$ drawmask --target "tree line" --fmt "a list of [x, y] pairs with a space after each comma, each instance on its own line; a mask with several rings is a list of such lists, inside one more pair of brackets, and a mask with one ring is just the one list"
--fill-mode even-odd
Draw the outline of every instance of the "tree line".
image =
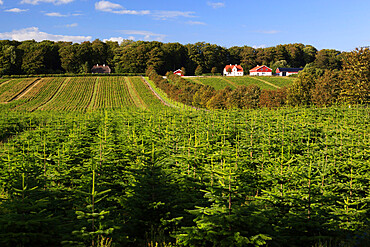
[[47, 41], [38, 42], [31, 40], [21, 42], [6, 40], [0, 40], [0, 75], [58, 74], [63, 73], [90, 73], [93, 65], [98, 64], [108, 64], [114, 73], [144, 73], [148, 67], [153, 67], [159, 74], [163, 75], [168, 71], [173, 71], [182, 67], [188, 75], [207, 73], [220, 74], [226, 64], [240, 64], [246, 72], [257, 65], [266, 65], [274, 70], [278, 67], [303, 67], [310, 63], [321, 69], [341, 69], [343, 52], [331, 49], [317, 50], [314, 46], [297, 43], [265, 48], [255, 48], [248, 46], [235, 46], [227, 48], [214, 44], [199, 42], [194, 44], [166, 43], [155, 41], [138, 41], [126, 40], [121, 43], [109, 41], [103, 42], [97, 39], [91, 42], [87, 41], [80, 43]]

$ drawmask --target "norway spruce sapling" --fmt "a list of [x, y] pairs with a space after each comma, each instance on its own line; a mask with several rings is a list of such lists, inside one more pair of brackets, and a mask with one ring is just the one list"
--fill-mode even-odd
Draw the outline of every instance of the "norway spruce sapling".
[[29, 184], [27, 180], [27, 174], [33, 176], [37, 174], [32, 174], [32, 169], [25, 167], [18, 170], [18, 176], [13, 178], [18, 186], [11, 188], [10, 196], [0, 204], [0, 245], [5, 247], [20, 246], [38, 246], [57, 245], [58, 243], [54, 241], [59, 238], [52, 237], [57, 234], [54, 227], [56, 225], [54, 216], [48, 210], [49, 205], [50, 203], [47, 197], [43, 196], [45, 194], [40, 191], [40, 187], [33, 182]]
[[96, 173], [97, 167], [96, 163], [92, 159], [91, 164], [91, 191], [90, 193], [82, 191], [78, 192], [85, 196], [86, 204], [85, 209], [76, 211], [77, 219], [83, 222], [83, 228], [74, 231], [71, 233], [81, 240], [77, 241], [64, 241], [63, 244], [70, 246], [84, 246], [88, 244], [92, 246], [98, 246], [98, 238], [102, 236], [108, 236], [113, 233], [114, 228], [104, 225], [104, 219], [110, 212], [103, 209], [99, 209], [98, 203], [106, 199], [110, 190], [100, 191], [96, 190]]

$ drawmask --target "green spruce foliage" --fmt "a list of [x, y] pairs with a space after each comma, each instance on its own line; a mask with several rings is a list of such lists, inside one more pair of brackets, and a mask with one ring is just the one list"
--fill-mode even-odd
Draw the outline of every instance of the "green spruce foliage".
[[1, 142], [0, 155], [0, 246], [299, 246], [366, 246], [369, 232], [369, 139], [369, 113], [367, 108], [355, 107], [331, 107], [320, 109], [312, 108], [218, 111], [186, 111], [162, 110], [158, 111], [120, 110], [81, 113], [23, 112], [2, 113], [1, 124], [14, 132]]

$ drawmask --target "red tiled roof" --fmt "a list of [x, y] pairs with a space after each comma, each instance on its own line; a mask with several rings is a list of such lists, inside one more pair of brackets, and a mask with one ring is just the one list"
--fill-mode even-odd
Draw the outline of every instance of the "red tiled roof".
[[262, 66], [257, 66], [251, 69], [250, 72], [257, 72], [260, 68], [265, 67], [269, 70], [271, 70], [271, 69], [264, 65], [260, 65]]
[[227, 65], [226, 64], [225, 69], [227, 72], [228, 68], [234, 69], [232, 68], [236, 67], [238, 72], [243, 72], [243, 69], [241, 65]]

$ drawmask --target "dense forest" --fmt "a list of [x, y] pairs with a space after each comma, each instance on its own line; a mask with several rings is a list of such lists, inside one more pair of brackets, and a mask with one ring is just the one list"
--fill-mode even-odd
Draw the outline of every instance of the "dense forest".
[[303, 67], [309, 64], [322, 69], [340, 69], [342, 65], [341, 58], [343, 54], [339, 51], [331, 49], [318, 50], [313, 46], [296, 43], [264, 48], [255, 48], [247, 46], [240, 47], [236, 46], [227, 48], [214, 44], [199, 42], [194, 44], [166, 43], [154, 41], [137, 41], [127, 40], [121, 43], [108, 41], [104, 42], [97, 40], [91, 42], [87, 41], [82, 43], [44, 41], [38, 42], [31, 40], [22, 42], [5, 40], [0, 40], [0, 75], [39, 74], [72, 73], [90, 73], [92, 65], [99, 64], [108, 64], [115, 73], [144, 73], [149, 66], [153, 66], [159, 74], [163, 75], [168, 71], [173, 71], [183, 67], [188, 75], [207, 73], [221, 73], [226, 64], [241, 64], [245, 71], [262, 64], [266, 65], [274, 70], [278, 67]]

